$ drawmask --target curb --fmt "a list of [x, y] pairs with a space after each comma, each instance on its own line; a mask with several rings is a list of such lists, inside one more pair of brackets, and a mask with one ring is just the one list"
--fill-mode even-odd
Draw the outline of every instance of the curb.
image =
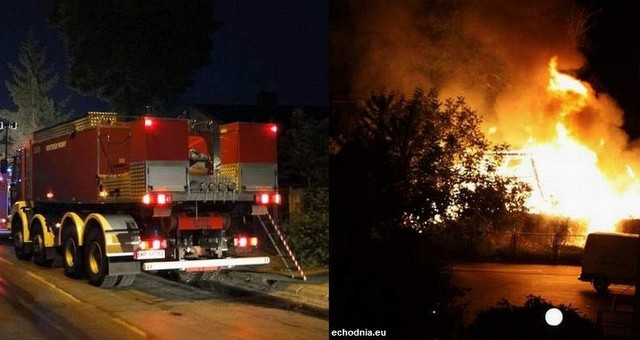
[[328, 313], [329, 307], [329, 292], [328, 273], [316, 277], [312, 276], [307, 282], [274, 273], [235, 271], [215, 273], [208, 281], [209, 282], [222, 285], [227, 287], [239, 289], [273, 297], [284, 300], [294, 304], [301, 305], [314, 309], [324, 313]]

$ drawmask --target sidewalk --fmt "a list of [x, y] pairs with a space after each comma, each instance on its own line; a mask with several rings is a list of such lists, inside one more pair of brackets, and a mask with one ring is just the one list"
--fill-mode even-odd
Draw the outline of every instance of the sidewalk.
[[231, 271], [225, 271], [216, 273], [207, 281], [226, 286], [269, 296], [288, 301], [293, 304], [302, 305], [319, 311], [323, 313], [328, 313], [329, 307], [329, 268], [316, 268], [304, 269], [307, 277], [306, 282], [299, 278], [291, 278], [288, 272], [281, 267], [278, 263], [279, 259], [272, 257], [271, 264], [266, 266], [248, 267]]

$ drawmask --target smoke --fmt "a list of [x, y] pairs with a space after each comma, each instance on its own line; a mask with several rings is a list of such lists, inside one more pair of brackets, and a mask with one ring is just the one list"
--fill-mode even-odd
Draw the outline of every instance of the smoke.
[[427, 88], [436, 87], [443, 98], [464, 96], [470, 106], [477, 110], [484, 120], [486, 128], [495, 127], [491, 139], [497, 142], [506, 142], [516, 149], [524, 146], [530, 140], [540, 143], [552, 141], [556, 133], [556, 124], [561, 121], [565, 123], [573, 137], [597, 153], [601, 169], [609, 174], [625, 173], [625, 165], [640, 157], [630, 148], [626, 134], [622, 130], [623, 112], [607, 94], [597, 93], [587, 84], [590, 94], [586, 107], [561, 117], [558, 99], [550, 96], [547, 89], [550, 58], [557, 56], [559, 70], [574, 76], [585, 66], [585, 57], [579, 52], [585, 41], [589, 11], [568, 0], [535, 1], [481, 0], [452, 1], [440, 0], [411, 0], [407, 1], [355, 1], [352, 5], [355, 31], [352, 49], [357, 56], [356, 68], [351, 86], [354, 98], [364, 98], [373, 92], [396, 90], [409, 94], [417, 87]]

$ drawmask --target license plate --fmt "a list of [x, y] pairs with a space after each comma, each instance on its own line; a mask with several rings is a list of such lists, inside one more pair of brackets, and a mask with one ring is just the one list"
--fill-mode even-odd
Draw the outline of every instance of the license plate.
[[140, 260], [153, 259], [164, 259], [165, 257], [165, 250], [163, 249], [153, 249], [151, 250], [145, 250], [137, 251], [136, 254], [136, 259]]

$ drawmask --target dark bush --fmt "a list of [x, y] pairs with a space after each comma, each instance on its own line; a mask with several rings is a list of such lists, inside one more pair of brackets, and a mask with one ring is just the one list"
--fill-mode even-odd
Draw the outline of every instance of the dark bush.
[[[556, 306], [539, 296], [529, 295], [523, 306], [516, 306], [505, 300], [500, 301], [496, 306], [484, 311], [480, 312], [475, 320], [467, 329], [467, 339], [546, 339], [550, 338], [563, 339], [598, 339], [598, 330], [592, 321], [580, 315], [576, 309], [565, 305]], [[563, 321], [557, 326], [549, 326], [545, 320], [545, 315], [548, 310], [553, 307], [560, 309], [563, 315]]]
[[305, 204], [304, 210], [289, 217], [289, 221], [283, 223], [282, 228], [292, 249], [304, 267], [306, 266], [328, 265], [329, 259], [329, 224], [328, 201], [328, 193], [326, 189], [309, 189], [305, 191], [304, 200]]

